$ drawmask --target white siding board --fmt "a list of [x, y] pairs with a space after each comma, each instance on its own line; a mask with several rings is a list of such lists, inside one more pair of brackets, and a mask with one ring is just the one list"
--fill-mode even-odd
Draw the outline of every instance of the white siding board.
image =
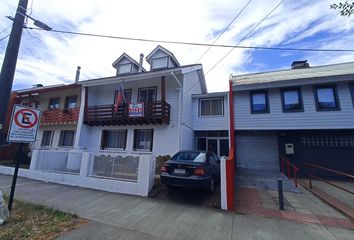
[[304, 106], [304, 112], [287, 113], [283, 113], [282, 110], [281, 94], [280, 89], [268, 89], [269, 97], [270, 113], [260, 114], [251, 114], [249, 91], [234, 92], [234, 107], [235, 129], [240, 130], [247, 130], [298, 129], [350, 129], [354, 128], [354, 113], [353, 104], [348, 83], [342, 83], [337, 85], [339, 99], [341, 110], [339, 111], [327, 111], [317, 112], [316, 109], [313, 86], [301, 86]]

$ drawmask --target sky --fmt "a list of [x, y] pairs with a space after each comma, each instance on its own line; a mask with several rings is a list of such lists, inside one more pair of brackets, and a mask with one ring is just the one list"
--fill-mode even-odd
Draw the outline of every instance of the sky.
[[[140, 1], [136, 0], [123, 1], [119, 0], [29, 0], [27, 14], [45, 23], [54, 29], [60, 30], [137, 38], [187, 42], [212, 43], [246, 4], [250, 0], [181, 0], [177, 1], [163, 0]], [[43, 31], [23, 29], [22, 37], [13, 86], [13, 90], [27, 88], [38, 83], [48, 85], [73, 83], [77, 66], [81, 66], [80, 80], [114, 76], [116, 71], [111, 64], [124, 52], [138, 61], [141, 52], [146, 56], [160, 43], [142, 42], [82, 36]], [[320, 0], [316, 1], [300, 0], [286, 0], [240, 44], [244, 46], [280, 47], [327, 49], [354, 49], [354, 17], [342, 17], [337, 10], [330, 9], [330, 5], [338, 0]], [[181, 65], [202, 63], [209, 93], [227, 90], [229, 74], [236, 75], [290, 68], [291, 63], [296, 60], [308, 60], [310, 66], [314, 66], [354, 61], [354, 52], [312, 52], [272, 51], [248, 49], [235, 49], [213, 69], [209, 71], [230, 49], [217, 47], [213, 47], [198, 61], [208, 47], [170, 44], [161, 43], [162, 46], [173, 52]], [[218, 39], [217, 44], [235, 45], [281, 1], [279, 0], [252, 0], [242, 13], [222, 36]], [[5, 37], [10, 33], [12, 22], [4, 16], [14, 16], [18, 0], [0, 0], [0, 40], [0, 60], [2, 64], [8, 41]], [[27, 26], [33, 26], [33, 21], [28, 19]], [[149, 69], [148, 63], [144, 61], [144, 69]]]

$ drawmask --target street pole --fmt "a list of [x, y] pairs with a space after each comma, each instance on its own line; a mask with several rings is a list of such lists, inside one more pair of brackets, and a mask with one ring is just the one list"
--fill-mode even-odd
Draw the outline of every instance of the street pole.
[[11, 212], [12, 208], [15, 191], [15, 190], [17, 179], [19, 167], [22, 159], [22, 155], [23, 147], [24, 143], [19, 143], [18, 155], [17, 156], [14, 173], [11, 189], [10, 195], [9, 198], [8, 208], [9, 212]]
[[28, 0], [19, 0], [19, 2], [13, 23], [3, 63], [0, 76], [0, 127], [0, 147], [5, 143], [5, 131], [6, 119], [8, 112], [8, 105], [12, 87], [16, 66], [20, 44], [24, 22], [26, 14], [27, 4], [28, 6]]

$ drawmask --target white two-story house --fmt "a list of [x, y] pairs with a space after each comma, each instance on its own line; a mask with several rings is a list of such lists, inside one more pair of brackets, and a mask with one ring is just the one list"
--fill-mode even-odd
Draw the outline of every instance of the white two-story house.
[[[141, 53], [139, 63], [124, 52], [112, 65], [116, 70], [116, 76], [103, 78], [80, 81], [83, 101], [80, 113], [81, 119], [77, 132], [76, 143], [78, 148], [84, 148], [94, 151], [103, 150], [127, 153], [150, 153], [154, 155], [171, 155], [182, 149], [194, 149], [194, 143], [192, 100], [192, 94], [202, 94], [207, 92], [202, 66], [198, 64], [181, 66], [175, 56], [170, 51], [158, 45], [146, 58], [151, 67], [147, 72], [142, 65], [143, 57]], [[124, 91], [124, 102], [116, 105], [117, 91]]]

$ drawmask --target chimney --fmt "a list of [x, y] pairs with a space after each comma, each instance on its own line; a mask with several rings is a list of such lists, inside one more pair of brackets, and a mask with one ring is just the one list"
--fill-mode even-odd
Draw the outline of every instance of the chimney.
[[80, 72], [81, 67], [79, 66], [77, 66], [77, 69], [75, 79], [75, 83], [78, 83], [79, 82]]
[[35, 84], [31, 86], [34, 88], [43, 87], [43, 84]]
[[138, 73], [139, 71], [139, 73], [142, 72], [143, 66], [143, 62], [144, 54], [142, 53], [140, 54], [139, 67]]
[[297, 69], [308, 68], [310, 67], [308, 62], [306, 61], [308, 60], [303, 60], [305, 61], [293, 61], [293, 63], [291, 65], [291, 69]]

